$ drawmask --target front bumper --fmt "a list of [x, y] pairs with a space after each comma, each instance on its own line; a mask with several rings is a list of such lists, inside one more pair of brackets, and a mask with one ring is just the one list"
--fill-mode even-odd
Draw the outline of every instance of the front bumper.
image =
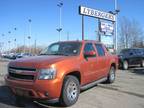
[[24, 97], [40, 100], [49, 100], [58, 99], [60, 97], [62, 85], [62, 81], [60, 79], [48, 80], [40, 80], [30, 81], [20, 80], [16, 80], [8, 78], [8, 76], [5, 76], [5, 81], [7, 86], [9, 86], [15, 95], [18, 95]]

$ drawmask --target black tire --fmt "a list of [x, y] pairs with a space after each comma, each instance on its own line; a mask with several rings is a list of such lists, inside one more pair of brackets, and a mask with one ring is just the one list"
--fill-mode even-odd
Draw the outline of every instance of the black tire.
[[60, 104], [63, 106], [67, 107], [72, 105], [75, 104], [78, 99], [80, 91], [80, 85], [78, 80], [75, 76], [69, 75], [64, 78], [64, 79], [62, 91], [60, 100]]
[[109, 75], [108, 73], [107, 80], [106, 79], [105, 83], [110, 84], [114, 82], [115, 80], [115, 76], [116, 70], [114, 66], [111, 66], [110, 70], [109, 71]]
[[144, 59], [142, 59], [141, 63], [141, 67], [144, 67]]
[[128, 70], [129, 66], [128, 61], [126, 60], [124, 60], [122, 64], [122, 68], [125, 70]]

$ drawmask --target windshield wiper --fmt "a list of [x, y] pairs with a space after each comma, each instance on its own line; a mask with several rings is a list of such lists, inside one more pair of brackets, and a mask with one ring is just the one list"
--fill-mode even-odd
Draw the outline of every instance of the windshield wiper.
[[56, 53], [51, 55], [58, 55], [69, 56], [68, 54], [60, 53]]
[[42, 55], [48, 55], [46, 54], [39, 54]]
[[39, 54], [42, 55], [54, 55], [52, 54]]

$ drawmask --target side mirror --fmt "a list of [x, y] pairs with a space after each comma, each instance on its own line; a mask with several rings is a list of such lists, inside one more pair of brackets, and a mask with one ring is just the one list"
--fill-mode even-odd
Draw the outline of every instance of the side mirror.
[[91, 51], [87, 52], [84, 52], [84, 56], [85, 58], [90, 57], [95, 57], [96, 55], [95, 51]]

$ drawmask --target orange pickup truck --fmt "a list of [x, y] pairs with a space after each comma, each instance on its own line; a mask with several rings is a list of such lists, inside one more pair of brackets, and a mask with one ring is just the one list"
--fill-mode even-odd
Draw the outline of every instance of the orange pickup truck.
[[67, 41], [54, 43], [52, 44], [47, 48], [38, 56], [26, 58], [18, 59], [14, 61], [11, 61], [8, 66], [8, 73], [5, 77], [6, 85], [10, 87], [14, 94], [15, 94], [17, 101], [20, 101], [22, 98], [19, 97], [24, 97], [36, 100], [44, 101], [52, 103], [53, 102], [59, 102], [64, 106], [70, 106], [74, 104], [78, 99], [80, 91], [88, 88], [95, 85], [100, 82], [113, 83], [115, 79], [115, 73], [118, 66], [118, 57], [109, 53], [104, 45], [98, 42], [94, 41], [91, 41], [86, 40], [82, 41]]

